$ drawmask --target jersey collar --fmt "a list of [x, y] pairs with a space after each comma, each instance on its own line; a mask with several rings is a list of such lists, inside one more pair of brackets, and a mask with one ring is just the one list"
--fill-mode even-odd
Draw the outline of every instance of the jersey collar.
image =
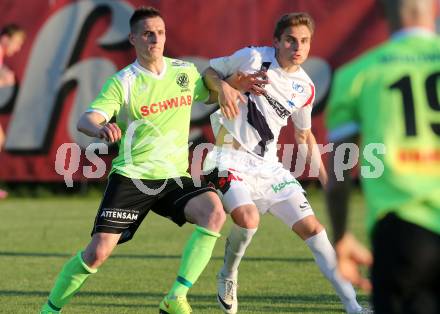
[[139, 63], [137, 59], [136, 60], [134, 63], [134, 66], [139, 70], [144, 73], [149, 74], [147, 75], [151, 76], [156, 79], [161, 79], [164, 77], [167, 70], [167, 62], [165, 58], [164, 57], [163, 63], [164, 61], [164, 66], [160, 74], [157, 74], [152, 72], [145, 68]]
[[428, 37], [435, 36], [435, 33], [429, 29], [421, 27], [407, 27], [409, 28], [404, 28], [397, 31], [392, 34], [391, 37], [392, 40], [396, 40], [411, 36], [423, 36]]

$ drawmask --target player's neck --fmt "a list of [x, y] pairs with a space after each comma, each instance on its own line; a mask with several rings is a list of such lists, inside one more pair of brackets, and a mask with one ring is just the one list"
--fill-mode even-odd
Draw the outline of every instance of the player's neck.
[[275, 56], [278, 63], [281, 69], [287, 73], [293, 73], [299, 70], [300, 66], [299, 64], [294, 64], [288, 60], [283, 59], [279, 54], [278, 51], [276, 51]]
[[158, 75], [162, 73], [164, 66], [164, 58], [162, 57], [155, 59], [150, 59], [146, 60], [141, 58], [138, 58], [138, 61], [141, 66], [147, 70]]

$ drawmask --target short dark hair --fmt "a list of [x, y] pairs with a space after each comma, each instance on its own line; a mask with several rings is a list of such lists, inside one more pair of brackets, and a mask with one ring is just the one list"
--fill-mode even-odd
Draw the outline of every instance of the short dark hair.
[[25, 32], [23, 28], [16, 24], [7, 24], [2, 28], [0, 32], [0, 36], [4, 36], [12, 37], [14, 34], [21, 33], [25, 34]]
[[305, 25], [310, 31], [313, 36], [315, 24], [312, 18], [308, 13], [302, 12], [296, 13], [289, 13], [284, 15], [277, 21], [274, 32], [274, 38], [280, 39], [282, 34], [286, 28], [293, 26]]
[[130, 27], [131, 32], [134, 32], [134, 30], [138, 22], [147, 18], [160, 17], [162, 18], [160, 11], [153, 7], [147, 7], [143, 6], [136, 9], [133, 13], [129, 21]]

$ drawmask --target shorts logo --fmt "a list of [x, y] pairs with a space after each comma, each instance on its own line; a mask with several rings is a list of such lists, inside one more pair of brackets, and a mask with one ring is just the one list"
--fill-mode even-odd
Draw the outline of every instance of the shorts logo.
[[122, 209], [110, 208], [107, 208], [103, 209], [100, 215], [100, 218], [112, 218], [120, 221], [121, 223], [121, 220], [130, 221], [128, 222], [135, 221], [138, 217], [139, 213], [138, 211]]
[[276, 184], [271, 185], [272, 188], [275, 193], [277, 193], [284, 189], [285, 187], [290, 185], [295, 184], [299, 185], [298, 181], [297, 180], [294, 180], [290, 181], [286, 181]]
[[228, 172], [228, 177], [223, 177], [219, 178], [219, 179], [218, 183], [220, 188], [222, 188], [227, 184], [225, 183], [229, 183], [233, 181], [243, 181], [243, 179], [238, 176], [237, 176], [230, 172]]
[[301, 211], [305, 211], [306, 209], [310, 208], [310, 203], [309, 205], [308, 201], [306, 201], [299, 205], [299, 208], [300, 206]]
[[224, 194], [228, 191], [230, 187], [230, 183], [233, 181], [243, 181], [243, 179], [236, 174], [231, 173], [229, 170], [235, 171], [232, 169], [228, 169], [228, 171], [224, 170], [219, 171], [219, 169], [218, 168], [214, 168], [211, 173], [207, 174], [205, 174], [205, 179], [207, 183], [208, 181], [208, 187], [213, 187], [218, 191], [219, 191]]

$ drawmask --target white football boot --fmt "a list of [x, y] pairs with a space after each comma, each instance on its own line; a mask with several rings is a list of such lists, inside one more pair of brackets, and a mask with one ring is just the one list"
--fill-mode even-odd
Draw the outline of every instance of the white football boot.
[[217, 286], [218, 292], [217, 299], [221, 309], [225, 313], [229, 314], [233, 314], [237, 313], [238, 306], [237, 295], [237, 280], [225, 278], [219, 273], [217, 276]]

